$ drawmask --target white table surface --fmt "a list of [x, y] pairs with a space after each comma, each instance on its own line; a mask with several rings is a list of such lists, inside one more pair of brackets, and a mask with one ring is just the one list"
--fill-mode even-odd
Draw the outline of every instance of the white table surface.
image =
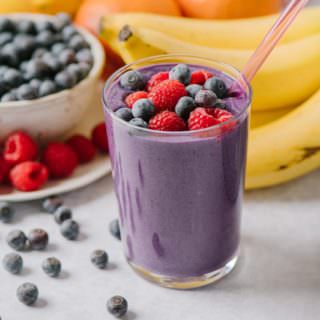
[[[247, 193], [244, 207], [242, 249], [240, 261], [234, 272], [221, 282], [202, 289], [190, 291], [179, 291], [161, 288], [140, 279], [125, 263], [121, 249], [121, 243], [113, 238], [108, 231], [108, 223], [117, 216], [116, 200], [112, 188], [111, 176], [107, 177], [88, 187], [65, 196], [65, 203], [73, 208], [76, 220], [81, 224], [81, 239], [74, 242], [66, 241], [60, 234], [57, 226], [50, 215], [40, 212], [38, 202], [16, 205], [17, 214], [14, 222], [8, 225], [0, 224], [0, 255], [10, 251], [5, 242], [5, 236], [12, 228], [20, 228], [26, 231], [39, 226], [44, 228], [50, 233], [50, 245], [47, 251], [22, 253], [26, 267], [22, 275], [14, 276], [0, 268], [0, 315], [3, 320], [93, 320], [114, 319], [106, 310], [105, 305], [107, 299], [114, 294], [121, 294], [128, 299], [130, 311], [126, 320], [209, 320], [213, 319], [234, 320], [314, 320], [320, 318], [320, 170], [297, 181], [275, 188]], [[26, 281], [31, 281], [38, 285], [40, 293], [40, 301], [33, 307], [27, 307], [18, 302], [15, 296], [16, 287]], [[55, 256], [61, 259], [64, 271], [60, 279], [50, 279], [40, 270], [41, 261], [47, 256]], [[111, 265], [108, 270], [101, 271], [93, 267], [89, 260], [90, 252], [97, 248], [106, 249], [110, 256]]]

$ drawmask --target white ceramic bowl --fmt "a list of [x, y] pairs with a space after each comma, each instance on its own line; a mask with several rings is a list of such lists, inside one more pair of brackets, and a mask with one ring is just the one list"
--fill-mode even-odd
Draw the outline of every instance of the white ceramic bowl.
[[[0, 102], [0, 139], [4, 138], [11, 132], [18, 130], [24, 130], [30, 134], [40, 142], [56, 139], [68, 133], [81, 119], [88, 107], [97, 107], [89, 105], [93, 97], [97, 92], [96, 88], [99, 83], [99, 78], [103, 69], [105, 58], [103, 48], [98, 40], [88, 32], [82, 28], [78, 28], [79, 31], [85, 38], [90, 45], [94, 58], [94, 64], [88, 76], [74, 87], [72, 89], [66, 90], [38, 99], [26, 101]], [[52, 16], [33, 14], [14, 14], [9, 16], [14, 19], [28, 18], [36, 21], [42, 19], [52, 19]]]

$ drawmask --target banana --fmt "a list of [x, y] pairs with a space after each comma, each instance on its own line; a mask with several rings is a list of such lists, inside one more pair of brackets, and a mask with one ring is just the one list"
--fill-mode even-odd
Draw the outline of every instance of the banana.
[[[287, 108], [293, 105], [297, 105], [304, 101], [320, 87], [320, 33], [297, 41], [282, 45], [275, 49], [268, 61], [259, 72], [252, 83], [254, 95], [253, 106], [253, 110], [257, 111], [274, 109]], [[200, 46], [171, 37], [161, 32], [143, 28], [134, 28], [127, 26], [120, 31], [119, 38], [115, 36], [114, 27], [110, 25], [101, 34], [108, 43], [121, 54], [127, 64], [137, 59], [163, 53], [177, 53], [193, 55], [225, 62], [230, 64], [241, 70], [246, 64], [253, 51], [251, 50], [241, 50], [212, 48]]]
[[[111, 25], [115, 26], [118, 31], [127, 24], [137, 27], [149, 28], [158, 31], [187, 42], [191, 40], [195, 44], [212, 47], [235, 49], [255, 49], [268, 30], [276, 20], [277, 15], [245, 19], [223, 20], [207, 20], [164, 16], [152, 14], [136, 13], [121, 13], [119, 14], [109, 15], [103, 18], [101, 25], [101, 31]], [[305, 9], [299, 16], [293, 25], [288, 31], [281, 42], [283, 43], [294, 41], [305, 37], [320, 32], [320, 7], [311, 7]]]
[[320, 167], [320, 88], [311, 98], [291, 112], [277, 120], [271, 123], [256, 129], [250, 131], [248, 151], [246, 189], [250, 189], [266, 187], [286, 182], [310, 172]]
[[256, 112], [252, 112], [250, 118], [250, 125], [251, 129], [254, 129], [270, 123], [282, 117], [287, 114], [293, 110], [293, 108], [286, 108], [284, 109], [278, 109]]

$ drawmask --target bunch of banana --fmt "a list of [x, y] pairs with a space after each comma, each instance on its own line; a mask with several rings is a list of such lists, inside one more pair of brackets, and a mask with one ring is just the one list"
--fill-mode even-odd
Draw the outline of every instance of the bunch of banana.
[[[274, 51], [267, 62], [259, 72], [252, 83], [254, 95], [251, 129], [249, 143], [247, 177], [246, 188], [250, 189], [270, 186], [288, 181], [320, 167], [320, 23], [320, 8], [313, 7], [305, 10]], [[101, 22], [101, 35], [110, 45], [128, 63], [149, 56], [167, 53], [175, 53], [188, 54], [213, 59], [231, 64], [242, 70], [257, 45], [275, 20], [276, 16], [263, 17], [238, 20], [214, 21], [169, 17], [147, 14], [133, 14], [127, 13], [107, 16]]]

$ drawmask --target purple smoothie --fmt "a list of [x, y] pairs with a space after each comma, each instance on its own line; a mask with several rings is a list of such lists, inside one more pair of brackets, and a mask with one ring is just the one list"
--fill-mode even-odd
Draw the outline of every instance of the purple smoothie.
[[[113, 166], [113, 175], [116, 195], [118, 199], [123, 242], [127, 259], [135, 265], [156, 274], [177, 278], [201, 276], [221, 268], [237, 255], [240, 239], [240, 218], [245, 167], [248, 125], [246, 109], [250, 99], [235, 81], [219, 71], [192, 65], [190, 70], [207, 69], [226, 82], [227, 86], [234, 91], [233, 97], [226, 99], [229, 110], [238, 118], [232, 130], [223, 131], [219, 128], [212, 129], [211, 133], [200, 133], [189, 131], [163, 134], [133, 127], [111, 115], [110, 111], [105, 112], [108, 131], [110, 154]], [[124, 105], [123, 101], [130, 91], [122, 89], [118, 81], [114, 81], [104, 99], [107, 109], [115, 110]], [[138, 70], [148, 78], [155, 73], [168, 70], [176, 64], [156, 64]]]

